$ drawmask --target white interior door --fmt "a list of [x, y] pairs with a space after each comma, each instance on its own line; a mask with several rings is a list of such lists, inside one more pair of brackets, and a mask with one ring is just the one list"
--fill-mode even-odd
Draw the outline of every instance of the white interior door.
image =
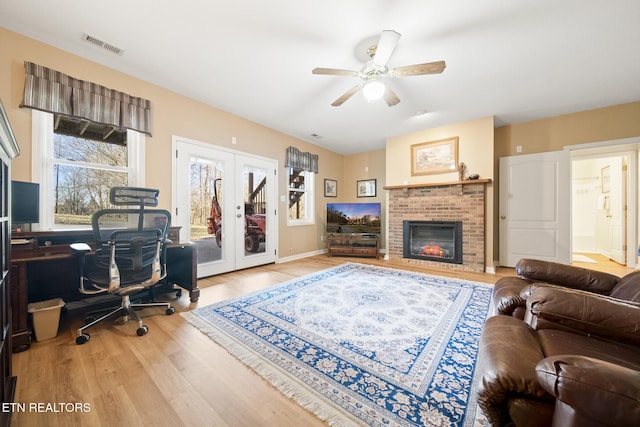
[[277, 213], [275, 209], [277, 197], [277, 160], [260, 158], [194, 141], [174, 138], [175, 159], [174, 164], [174, 224], [182, 227], [181, 234], [198, 246], [198, 277], [204, 277], [275, 261], [277, 244]]
[[610, 239], [609, 257], [613, 260], [621, 264], [626, 264], [626, 208], [627, 204], [626, 195], [626, 169], [623, 156], [610, 159], [610, 178], [609, 187], [610, 205], [607, 212], [606, 218], [609, 223], [609, 229], [611, 234]]
[[500, 158], [500, 265], [513, 267], [520, 258], [532, 258], [567, 263], [571, 262], [570, 221], [570, 204], [569, 157], [567, 152], [560, 151]]

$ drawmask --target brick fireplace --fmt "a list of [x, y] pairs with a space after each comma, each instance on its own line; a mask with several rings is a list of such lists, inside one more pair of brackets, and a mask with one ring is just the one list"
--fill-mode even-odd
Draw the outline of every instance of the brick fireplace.
[[[468, 271], [485, 272], [485, 213], [486, 193], [485, 186], [489, 179], [459, 183], [428, 184], [386, 188], [389, 192], [389, 201], [388, 210], [389, 214], [388, 255], [390, 259], [404, 263]], [[404, 221], [460, 222], [462, 226], [462, 256], [461, 263], [442, 262], [438, 260], [413, 258], [404, 257]]]

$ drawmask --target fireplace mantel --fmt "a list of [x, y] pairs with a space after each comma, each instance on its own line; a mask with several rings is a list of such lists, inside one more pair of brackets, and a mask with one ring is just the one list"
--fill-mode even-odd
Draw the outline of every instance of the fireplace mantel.
[[424, 183], [415, 184], [411, 184], [391, 186], [382, 187], [386, 190], [402, 189], [417, 188], [427, 187], [448, 186], [463, 185], [478, 184], [480, 183], [485, 184], [493, 182], [491, 179], [477, 179], [475, 180], [469, 180], [446, 182]]

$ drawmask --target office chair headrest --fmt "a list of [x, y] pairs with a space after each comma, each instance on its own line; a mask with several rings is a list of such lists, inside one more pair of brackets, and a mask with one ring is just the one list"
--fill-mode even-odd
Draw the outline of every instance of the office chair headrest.
[[142, 207], [145, 206], [158, 206], [158, 198], [159, 190], [155, 189], [134, 187], [112, 187], [110, 190], [110, 200], [111, 204], [118, 206], [133, 205]]

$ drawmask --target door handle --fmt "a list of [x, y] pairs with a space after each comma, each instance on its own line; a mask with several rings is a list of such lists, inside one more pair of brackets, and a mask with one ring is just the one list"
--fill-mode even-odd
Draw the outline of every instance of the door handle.
[[241, 218], [242, 216], [239, 212], [237, 215], [237, 218]]

